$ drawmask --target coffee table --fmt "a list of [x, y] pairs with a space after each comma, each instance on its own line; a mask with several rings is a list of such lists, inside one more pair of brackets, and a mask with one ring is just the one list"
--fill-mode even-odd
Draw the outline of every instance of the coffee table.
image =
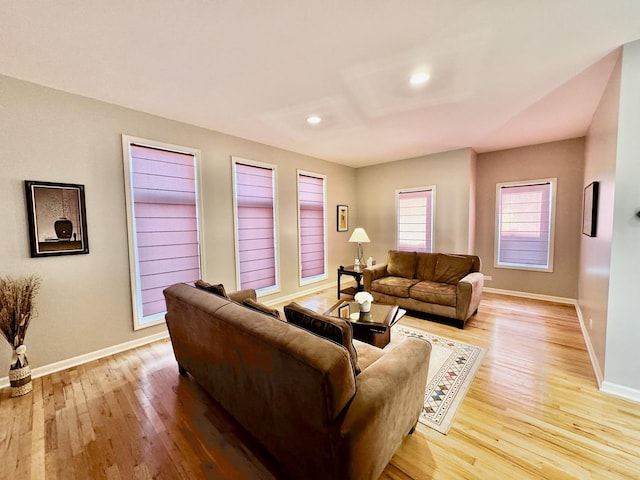
[[359, 340], [383, 349], [390, 341], [390, 333], [391, 327], [401, 319], [407, 312], [393, 305], [387, 305], [372, 303], [370, 312], [366, 313], [360, 313], [358, 302], [342, 300], [336, 303], [328, 310], [323, 314], [338, 317], [346, 319], [351, 323], [353, 331], [353, 337]]

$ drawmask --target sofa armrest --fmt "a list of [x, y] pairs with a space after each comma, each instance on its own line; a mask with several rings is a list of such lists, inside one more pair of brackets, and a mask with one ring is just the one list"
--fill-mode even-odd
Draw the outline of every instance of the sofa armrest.
[[432, 347], [429, 342], [414, 338], [407, 338], [392, 350], [386, 353], [357, 376], [357, 391], [347, 411], [340, 433], [348, 447], [336, 453], [352, 452], [353, 457], [344, 459], [354, 470], [349, 478], [377, 478], [393, 455], [403, 439], [415, 425], [423, 408], [429, 363]]
[[387, 276], [387, 263], [383, 264], [380, 264], [365, 268], [363, 272], [363, 286], [365, 291], [371, 292], [371, 283], [375, 280]]
[[456, 318], [460, 320], [466, 321], [478, 308], [484, 283], [484, 275], [479, 272], [471, 272], [460, 280], [457, 286]]
[[257, 299], [256, 291], [253, 289], [247, 289], [243, 290], [240, 290], [236, 292], [228, 293], [228, 298], [238, 303], [243, 303], [244, 300], [249, 299], [256, 301]]

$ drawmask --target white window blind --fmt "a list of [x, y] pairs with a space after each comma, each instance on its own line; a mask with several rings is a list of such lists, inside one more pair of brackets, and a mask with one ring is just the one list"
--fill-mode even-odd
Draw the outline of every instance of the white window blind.
[[424, 188], [422, 189], [400, 190], [396, 192], [397, 212], [397, 249], [407, 251], [432, 252], [433, 246], [433, 188]]
[[276, 245], [274, 169], [269, 167], [247, 164], [234, 161], [237, 248], [239, 275], [239, 288], [244, 289], [253, 289], [258, 290], [273, 289], [277, 288], [276, 265]]
[[515, 184], [499, 184], [497, 188], [498, 213], [496, 266], [548, 270], [552, 268], [552, 243], [554, 193], [555, 179], [547, 181]]
[[193, 283], [200, 278], [200, 258], [195, 158], [194, 154], [167, 150], [128, 143], [129, 158], [125, 159], [128, 164], [127, 174], [129, 188], [128, 199], [131, 215], [129, 222], [132, 240], [133, 256], [132, 276], [134, 309], [136, 313], [136, 328], [161, 321], [166, 308], [162, 290], [177, 282]]
[[300, 270], [301, 281], [326, 277], [325, 226], [325, 180], [323, 176], [317, 176], [298, 172], [298, 195]]

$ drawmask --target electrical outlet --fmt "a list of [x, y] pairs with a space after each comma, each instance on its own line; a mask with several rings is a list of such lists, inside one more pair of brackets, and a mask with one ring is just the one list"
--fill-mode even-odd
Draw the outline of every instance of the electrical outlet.
[[492, 276], [486, 275], [484, 275], [484, 280], [486, 281], [490, 281], [492, 280]]
[[589, 318], [589, 328], [591, 331], [593, 327], [593, 323], [592, 318]]

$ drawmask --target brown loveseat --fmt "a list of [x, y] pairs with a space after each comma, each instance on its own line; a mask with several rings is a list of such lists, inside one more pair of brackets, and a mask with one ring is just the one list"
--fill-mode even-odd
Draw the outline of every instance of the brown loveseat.
[[[295, 325], [246, 307], [229, 299], [183, 284], [175, 284], [164, 291], [167, 307], [166, 321], [180, 372], [189, 374], [251, 434], [273, 457], [282, 471], [278, 478], [305, 479], [377, 479], [408, 432], [413, 430], [423, 405], [431, 346], [428, 342], [409, 337], [393, 349], [387, 351], [344, 337], [355, 350], [356, 358], [343, 346]], [[298, 317], [308, 314], [314, 318], [312, 323], [322, 323], [327, 317], [308, 311], [294, 303], [284, 308], [294, 311]], [[342, 319], [330, 317], [330, 321], [347, 322]], [[354, 362], [360, 371], [357, 375]]]
[[466, 321], [477, 312], [483, 287], [484, 277], [479, 271], [481, 266], [480, 257], [473, 255], [459, 255], [435, 253], [408, 252], [392, 250], [388, 253], [387, 263], [373, 266], [364, 270], [364, 289], [372, 294], [376, 302], [397, 305], [405, 309], [447, 317], [458, 321], [458, 327], [463, 328]]

